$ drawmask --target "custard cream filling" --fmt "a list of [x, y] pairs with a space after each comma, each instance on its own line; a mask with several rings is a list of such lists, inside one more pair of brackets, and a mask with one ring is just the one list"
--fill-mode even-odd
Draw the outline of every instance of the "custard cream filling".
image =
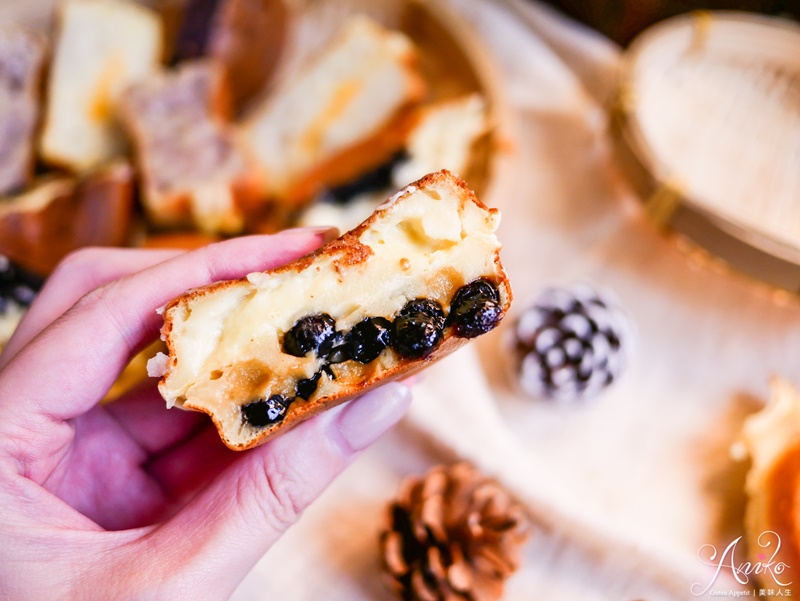
[[[437, 190], [436, 186], [423, 191], [410, 186], [400, 195], [416, 195], [412, 202], [387, 203], [384, 211], [359, 238], [369, 254], [365, 260], [349, 260], [351, 249], [343, 248], [315, 258], [299, 271], [250, 274], [246, 283], [203, 295], [167, 310], [173, 322], [172, 341], [177, 363], [160, 387], [169, 403], [181, 405], [189, 398], [193, 407], [211, 408], [222, 421], [229, 417], [223, 413], [238, 410], [231, 397], [244, 404], [260, 396], [283, 394], [293, 398], [296, 380], [313, 376], [323, 364], [313, 353], [300, 358], [285, 354], [280, 347], [283, 336], [302, 316], [328, 312], [336, 321], [337, 330], [346, 331], [366, 317], [393, 317], [409, 299], [423, 297], [436, 300], [448, 311], [451, 297], [461, 285], [496, 272], [495, 255], [500, 245], [494, 235], [500, 217], [469, 201], [460, 200], [448, 189]], [[368, 366], [351, 361], [335, 366], [337, 381], [322, 375], [316, 395], [326, 394], [340, 382], [377, 375], [397, 361], [389, 348]]]

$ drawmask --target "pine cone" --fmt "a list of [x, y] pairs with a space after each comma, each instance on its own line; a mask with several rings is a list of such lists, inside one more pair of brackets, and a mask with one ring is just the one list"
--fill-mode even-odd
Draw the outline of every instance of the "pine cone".
[[404, 601], [494, 601], [501, 597], [505, 581], [519, 566], [519, 548], [528, 536], [528, 522], [523, 510], [498, 483], [483, 477], [472, 465], [461, 463], [450, 467], [437, 466], [421, 478], [409, 478], [404, 484], [398, 499], [389, 507], [389, 528], [380, 535], [384, 564], [393, 588]]
[[516, 375], [523, 391], [534, 397], [570, 401], [594, 396], [617, 379], [625, 366], [630, 338], [630, 324], [624, 313], [615, 306], [608, 294], [603, 294], [586, 285], [576, 285], [568, 288], [552, 288], [544, 291], [532, 306], [523, 313], [512, 328], [512, 344], [516, 357], [515, 365]]

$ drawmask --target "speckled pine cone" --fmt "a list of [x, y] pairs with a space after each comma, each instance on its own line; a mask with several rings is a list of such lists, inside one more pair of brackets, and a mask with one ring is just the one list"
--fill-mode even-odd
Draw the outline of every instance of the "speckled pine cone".
[[517, 319], [512, 327], [510, 345], [514, 358], [514, 374], [522, 391], [533, 397], [567, 402], [593, 397], [616, 381], [626, 367], [632, 341], [630, 321], [609, 293], [583, 284], [546, 289]]
[[397, 499], [389, 506], [389, 526], [381, 535], [383, 563], [392, 587], [404, 601], [495, 601], [501, 597], [505, 581], [519, 566], [520, 547], [528, 536], [529, 524], [524, 511], [497, 482], [486, 478], [469, 464], [461, 463], [451, 466], [437, 466], [420, 478], [410, 478], [405, 482]]

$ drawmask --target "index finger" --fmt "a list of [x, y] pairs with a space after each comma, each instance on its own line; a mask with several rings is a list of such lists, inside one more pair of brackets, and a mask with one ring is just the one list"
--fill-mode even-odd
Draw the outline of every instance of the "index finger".
[[67, 420], [83, 414], [103, 397], [131, 356], [146, 342], [155, 338], [162, 321], [155, 311], [185, 290], [223, 279], [239, 278], [253, 271], [271, 269], [311, 252], [327, 240], [329, 232], [320, 230], [290, 230], [276, 235], [243, 237], [215, 244], [177, 257], [135, 274], [116, 280], [89, 293], [21, 350], [0, 373], [0, 422], [4, 414], [19, 422], [19, 406], [24, 404], [27, 416], [35, 413], [55, 421]]
[[109, 248], [92, 248], [79, 250], [67, 257], [47, 280], [46, 284], [22, 320], [0, 355], [0, 368], [7, 364], [17, 352], [91, 290], [124, 276], [144, 269], [178, 255], [182, 251], [174, 250], [148, 250]]

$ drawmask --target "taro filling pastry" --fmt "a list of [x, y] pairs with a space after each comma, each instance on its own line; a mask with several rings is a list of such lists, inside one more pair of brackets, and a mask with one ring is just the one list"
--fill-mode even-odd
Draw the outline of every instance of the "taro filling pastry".
[[29, 182], [34, 172], [34, 142], [39, 112], [39, 95], [40, 79], [46, 56], [46, 42], [39, 35], [18, 27], [0, 24], [0, 196], [20, 190]]
[[511, 304], [511, 290], [499, 258], [500, 245], [494, 234], [499, 222], [499, 211], [486, 208], [463, 182], [444, 170], [409, 185], [379, 207], [367, 221], [310, 255], [275, 270], [251, 274], [242, 280], [220, 282], [188, 292], [165, 306], [163, 334], [170, 355], [159, 354], [147, 365], [150, 376], [163, 376], [158, 388], [169, 405], [209, 413], [226, 445], [239, 451], [262, 443], [280, 431], [368, 390], [377, 384], [415, 372], [474, 338], [495, 328]]
[[244, 152], [239, 146], [232, 129], [228, 124], [228, 90], [222, 68], [212, 60], [199, 60], [185, 63], [175, 71], [151, 76], [128, 88], [123, 101], [121, 115], [136, 151], [143, 179], [143, 203], [150, 219], [159, 226], [173, 226], [193, 223], [207, 233], [238, 234], [244, 226], [243, 208], [254, 202], [260, 202], [259, 181]]

